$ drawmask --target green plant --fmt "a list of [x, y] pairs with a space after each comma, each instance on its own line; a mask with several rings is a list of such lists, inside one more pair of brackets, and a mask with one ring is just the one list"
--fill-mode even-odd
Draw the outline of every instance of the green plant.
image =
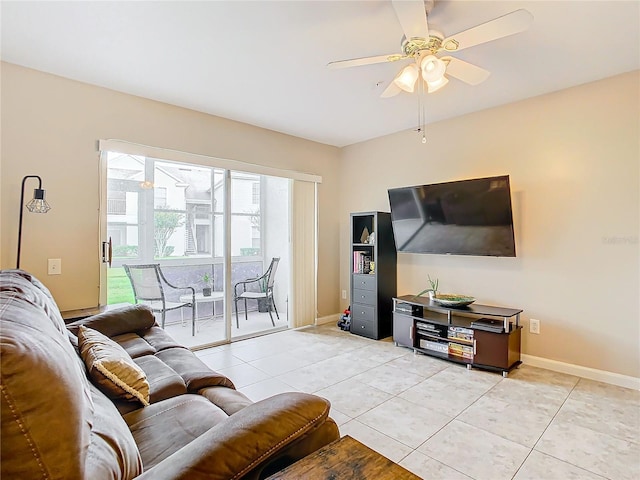
[[439, 283], [439, 279], [436, 278], [435, 280], [431, 279], [430, 275], [428, 275], [428, 280], [430, 287], [422, 291], [418, 294], [415, 296], [418, 297], [428, 292], [433, 292], [434, 296], [437, 294]]
[[123, 268], [121, 267], [115, 267], [107, 270], [107, 304], [128, 303], [134, 304], [135, 300], [130, 282]]
[[119, 246], [113, 246], [113, 257], [136, 257], [138, 254], [138, 245], [121, 245]]
[[203, 281], [205, 285], [210, 286], [211, 284], [211, 276], [208, 274], [210, 273], [205, 273], [203, 277]]
[[177, 228], [182, 227], [185, 223], [184, 214], [169, 207], [164, 207], [163, 211], [155, 211], [154, 216], [154, 254], [156, 258], [165, 257], [169, 256], [173, 253], [174, 247], [166, 245]]
[[435, 281], [430, 278], [430, 275], [428, 275], [428, 280], [431, 287], [431, 290], [435, 293], [433, 294], [437, 293], [438, 289], [439, 281], [436, 277]]

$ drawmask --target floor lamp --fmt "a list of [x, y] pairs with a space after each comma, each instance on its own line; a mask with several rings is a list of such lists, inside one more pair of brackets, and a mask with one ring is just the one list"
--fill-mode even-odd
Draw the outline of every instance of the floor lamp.
[[19, 228], [18, 235], [18, 243], [16, 268], [20, 268], [21, 239], [22, 235], [22, 221], [23, 217], [24, 197], [25, 183], [28, 178], [37, 178], [39, 183], [38, 188], [34, 189], [34, 196], [26, 205], [28, 210], [33, 213], [47, 213], [51, 208], [45, 199], [45, 190], [42, 189], [42, 181], [40, 177], [36, 175], [26, 175], [22, 181], [20, 203]]

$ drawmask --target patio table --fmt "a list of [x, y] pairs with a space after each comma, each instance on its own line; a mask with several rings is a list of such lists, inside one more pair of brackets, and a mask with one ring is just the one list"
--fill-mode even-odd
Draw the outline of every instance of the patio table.
[[[211, 302], [213, 304], [212, 317], [215, 316], [215, 302], [224, 300], [224, 292], [220, 291], [212, 291], [211, 296], [205, 296], [200, 292], [195, 294], [195, 315], [197, 320], [199, 318], [198, 313], [198, 305], [202, 303], [207, 303]], [[191, 302], [192, 298], [191, 294], [180, 295], [180, 302]]]

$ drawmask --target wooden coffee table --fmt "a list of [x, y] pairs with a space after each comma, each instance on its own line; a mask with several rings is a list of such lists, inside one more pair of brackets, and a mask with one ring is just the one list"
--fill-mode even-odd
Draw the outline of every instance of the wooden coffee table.
[[277, 473], [271, 476], [266, 480], [299, 480], [303, 479], [324, 480], [340, 479], [345, 480], [421, 480], [419, 477], [347, 435], [337, 440]]

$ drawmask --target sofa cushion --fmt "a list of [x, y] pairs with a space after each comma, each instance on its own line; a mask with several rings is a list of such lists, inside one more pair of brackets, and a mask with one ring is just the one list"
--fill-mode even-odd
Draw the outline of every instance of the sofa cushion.
[[15, 299], [26, 302], [30, 310], [41, 309], [56, 330], [63, 333], [66, 329], [64, 321], [54, 300], [46, 286], [40, 282], [37, 278], [26, 272], [21, 270], [2, 270], [2, 280], [0, 283], [0, 289], [7, 299], [9, 295]]
[[151, 328], [155, 323], [155, 319], [150, 308], [143, 305], [131, 305], [120, 308], [111, 310], [67, 324], [66, 327], [72, 332], [77, 335], [78, 326], [83, 325], [92, 328], [109, 337], [113, 337], [125, 333], [141, 331]]
[[[151, 355], [140, 357], [133, 360], [144, 371], [148, 381], [150, 389], [150, 402], [151, 404], [187, 393], [187, 389], [184, 381], [180, 375], [159, 359]], [[114, 403], [121, 414], [125, 414], [141, 407], [138, 402], [130, 402], [122, 400], [114, 400]]]
[[157, 352], [172, 348], [184, 347], [175, 340], [161, 328], [155, 324], [153, 327], [137, 333]]
[[194, 440], [207, 431], [228, 417], [221, 409], [199, 395], [186, 394], [153, 404], [148, 407], [128, 413], [123, 416], [137, 444], [146, 470], [152, 467]]
[[144, 372], [131, 358], [123, 348], [100, 332], [81, 325], [78, 330], [78, 340], [81, 356], [84, 361], [90, 376], [97, 386], [110, 398], [141, 402], [145, 406], [149, 404], [149, 385]]
[[235, 388], [233, 383], [225, 376], [212, 370], [189, 350], [183, 347], [179, 348], [172, 348], [160, 351], [155, 355], [161, 360], [167, 364], [183, 378], [187, 386], [187, 390], [191, 393], [197, 393], [200, 389], [211, 386], [225, 386], [231, 388]]
[[147, 329], [125, 333], [110, 337], [125, 349], [132, 358], [136, 358], [145, 355], [152, 355], [160, 351], [171, 348], [185, 348], [178, 343], [163, 330], [160, 327], [154, 326]]
[[143, 470], [143, 462], [133, 436], [111, 400], [104, 395], [95, 385], [90, 384], [92, 402], [94, 406], [90, 442], [86, 457], [83, 479], [131, 479], [141, 474]]
[[0, 478], [48, 478], [48, 471], [58, 472], [55, 478], [81, 479], [85, 452], [90, 442], [90, 420], [92, 415], [88, 392], [89, 384], [85, 376], [83, 367], [67, 338], [59, 332], [41, 308], [19, 294], [9, 294], [3, 291], [0, 315], [1, 319], [1, 396], [0, 401], [2, 450], [0, 468]]
[[156, 403], [165, 399], [185, 394], [188, 392], [183, 378], [167, 365], [155, 356], [144, 356], [134, 360], [146, 374], [150, 387], [150, 403]]
[[138, 357], [152, 355], [156, 353], [155, 349], [137, 333], [128, 333], [110, 337], [128, 353], [131, 358], [136, 358]]

